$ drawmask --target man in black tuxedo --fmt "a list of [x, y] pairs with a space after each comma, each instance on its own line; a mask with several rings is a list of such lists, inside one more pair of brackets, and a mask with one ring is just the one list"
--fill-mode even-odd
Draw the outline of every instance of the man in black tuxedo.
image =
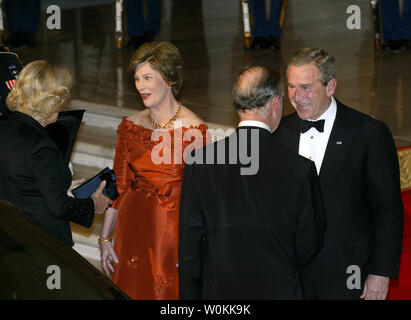
[[284, 118], [274, 136], [274, 140], [315, 162], [323, 193], [327, 223], [324, 246], [310, 265], [304, 271], [304, 276], [310, 280], [310, 299], [386, 299], [390, 279], [398, 277], [403, 231], [403, 208], [400, 193], [399, 167], [395, 145], [391, 133], [384, 123], [344, 105], [333, 97], [337, 84], [334, 57], [321, 49], [306, 48], [297, 52], [291, 59], [288, 65], [288, 93], [291, 103], [297, 112]]
[[299, 269], [310, 262], [322, 246], [325, 223], [322, 198], [314, 163], [273, 142], [271, 134], [278, 126], [282, 113], [283, 88], [279, 74], [266, 67], [257, 66], [247, 69], [241, 73], [234, 84], [233, 95], [241, 121], [236, 131], [229, 137], [195, 151], [192, 158], [187, 158], [183, 178], [180, 208], [179, 279], [181, 299], [303, 299]]

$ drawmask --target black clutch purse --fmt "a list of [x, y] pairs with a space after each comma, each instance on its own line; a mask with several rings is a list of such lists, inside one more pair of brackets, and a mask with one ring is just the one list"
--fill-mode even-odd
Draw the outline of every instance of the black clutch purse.
[[98, 188], [103, 180], [107, 181], [106, 182], [106, 186], [103, 190], [103, 194], [111, 200], [115, 200], [118, 196], [118, 191], [116, 185], [116, 177], [114, 171], [107, 167], [93, 177], [88, 180], [84, 183], [72, 190], [72, 194], [77, 198], [84, 199], [89, 199]]

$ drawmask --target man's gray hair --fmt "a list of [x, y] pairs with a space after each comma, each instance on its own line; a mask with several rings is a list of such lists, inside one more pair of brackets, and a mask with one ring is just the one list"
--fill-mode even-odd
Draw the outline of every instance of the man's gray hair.
[[336, 78], [336, 69], [335, 60], [334, 56], [328, 53], [324, 50], [319, 48], [303, 48], [295, 53], [291, 58], [288, 63], [288, 69], [290, 65], [297, 66], [301, 66], [312, 63], [319, 69], [320, 73], [320, 80], [325, 87], [331, 79]]
[[[281, 99], [284, 94], [284, 88], [282, 83], [280, 74], [271, 68], [264, 66], [255, 66], [245, 69], [239, 74], [234, 83], [232, 93], [234, 101], [234, 105], [237, 111], [242, 111], [262, 108], [272, 99], [278, 95]], [[251, 73], [256, 73], [252, 77], [248, 77]]]

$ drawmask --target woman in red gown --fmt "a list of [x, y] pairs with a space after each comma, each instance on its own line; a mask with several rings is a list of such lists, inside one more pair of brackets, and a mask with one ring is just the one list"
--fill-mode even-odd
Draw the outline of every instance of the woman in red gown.
[[[106, 212], [100, 239], [101, 251], [104, 271], [109, 275], [113, 272], [113, 282], [133, 299], [165, 299], [169, 300], [178, 299], [178, 240], [179, 206], [184, 160], [184, 154], [205, 144], [207, 139], [206, 126], [196, 115], [177, 101], [175, 97], [182, 85], [183, 62], [179, 52], [170, 42], [151, 42], [143, 45], [136, 51], [130, 62], [130, 67], [134, 75], [136, 88], [140, 94], [147, 109], [123, 120], [119, 126], [114, 166], [120, 196]], [[114, 247], [110, 236], [116, 225]]]

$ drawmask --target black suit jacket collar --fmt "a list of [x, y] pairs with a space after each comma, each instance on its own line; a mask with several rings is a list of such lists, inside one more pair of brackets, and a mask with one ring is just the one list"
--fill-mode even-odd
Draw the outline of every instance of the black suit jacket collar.
[[48, 133], [46, 129], [36, 120], [32, 117], [24, 113], [18, 112], [20, 111], [15, 111], [9, 116], [10, 118], [19, 122], [30, 126], [33, 127], [47, 135], [48, 135]]
[[272, 136], [271, 132], [270, 132], [266, 129], [261, 127], [253, 126], [240, 126], [242, 127], [238, 127], [237, 126], [236, 131], [238, 135], [239, 129], [246, 129], [248, 131], [255, 129], [259, 130], [259, 135], [267, 138], [271, 138]]
[[[320, 177], [332, 178], [332, 173], [337, 171], [332, 169], [338, 167], [343, 164], [343, 163], [348, 147], [356, 129], [355, 128], [355, 124], [352, 120], [349, 114], [349, 108], [336, 99], [337, 105], [337, 112], [336, 116], [326, 149], [320, 172]], [[283, 122], [288, 132], [287, 133], [289, 136], [285, 143], [288, 148], [298, 153], [299, 149], [300, 131], [299, 123], [300, 119], [296, 113], [291, 114], [286, 121]]]
[[353, 124], [355, 123], [350, 119], [349, 108], [344, 105], [337, 100], [337, 113], [336, 117], [328, 142], [325, 153], [320, 172], [320, 178], [327, 177], [327, 179], [332, 178], [332, 174], [336, 172], [335, 168], [338, 168], [342, 166], [347, 155], [348, 148], [356, 130]]

